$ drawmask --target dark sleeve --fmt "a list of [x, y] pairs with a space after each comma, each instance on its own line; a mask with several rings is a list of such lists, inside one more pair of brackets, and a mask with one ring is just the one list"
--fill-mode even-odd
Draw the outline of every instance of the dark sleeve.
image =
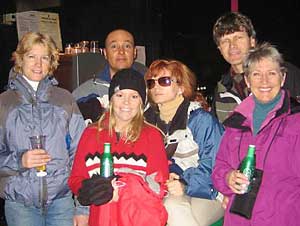
[[105, 110], [101, 105], [100, 101], [95, 97], [93, 97], [84, 102], [77, 102], [79, 108], [85, 120], [90, 119], [91, 119], [92, 122], [96, 122], [101, 116], [102, 114]]
[[214, 91], [212, 95], [211, 107], [211, 111], [210, 111], [217, 119], [216, 108], [216, 98], [218, 94], [217, 89], [217, 84], [216, 87], [215, 86]]
[[299, 98], [300, 94], [300, 69], [294, 65], [288, 62], [285, 62], [285, 66], [287, 70], [287, 73], [284, 85], [283, 87], [289, 90], [291, 97], [297, 99], [297, 95]]

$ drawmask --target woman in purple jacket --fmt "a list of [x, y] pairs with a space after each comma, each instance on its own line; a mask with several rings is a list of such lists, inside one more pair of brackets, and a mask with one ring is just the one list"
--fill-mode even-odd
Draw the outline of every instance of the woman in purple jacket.
[[[221, 192], [229, 198], [224, 221], [224, 226], [248, 226], [252, 225], [259, 226], [293, 226], [299, 224], [300, 216], [300, 173], [299, 169], [300, 161], [300, 119], [299, 106], [292, 106], [289, 100], [289, 93], [281, 88], [284, 83], [286, 73], [281, 55], [276, 48], [268, 43], [263, 43], [250, 52], [244, 64], [245, 78], [246, 83], [252, 94], [241, 103], [224, 123], [226, 130], [220, 146], [212, 176], [214, 186]], [[246, 156], [249, 143], [256, 145], [256, 168], [263, 172], [260, 186], [252, 211], [252, 215], [250, 219], [235, 214], [230, 211], [234, 199], [237, 194], [242, 194], [244, 184], [250, 184], [245, 176], [237, 170], [241, 161]]]

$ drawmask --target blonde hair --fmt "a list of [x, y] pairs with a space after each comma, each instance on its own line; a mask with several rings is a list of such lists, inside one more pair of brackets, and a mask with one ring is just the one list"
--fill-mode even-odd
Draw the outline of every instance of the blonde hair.
[[176, 79], [178, 85], [183, 87], [184, 89], [183, 95], [184, 97], [189, 99], [193, 97], [194, 96], [194, 92], [196, 85], [196, 79], [195, 75], [186, 65], [181, 62], [177, 60], [165, 60], [159, 59], [161, 60], [157, 60], [153, 61], [145, 75], [145, 80], [150, 79], [154, 77], [157, 77], [159, 73], [166, 69], [167, 70], [171, 73], [171, 77]]
[[[139, 111], [137, 113], [128, 125], [125, 131], [121, 136], [121, 137], [125, 139], [125, 143], [132, 143], [136, 141], [139, 137], [143, 127], [144, 127], [145, 124], [144, 119], [143, 113], [144, 115], [144, 108], [142, 102], [141, 102]], [[105, 129], [109, 131], [109, 136], [112, 136], [116, 123], [115, 117], [112, 105], [112, 101], [110, 101], [108, 112], [104, 113], [98, 121], [97, 125], [98, 131], [104, 130]]]
[[49, 35], [36, 32], [27, 32], [22, 38], [18, 44], [17, 48], [12, 54], [12, 59], [15, 63], [14, 68], [15, 72], [22, 74], [23, 60], [25, 54], [31, 50], [34, 45], [41, 45], [47, 48], [48, 54], [50, 58], [49, 74], [52, 75], [55, 70], [57, 69], [58, 65], [59, 53], [55, 43], [51, 37]]

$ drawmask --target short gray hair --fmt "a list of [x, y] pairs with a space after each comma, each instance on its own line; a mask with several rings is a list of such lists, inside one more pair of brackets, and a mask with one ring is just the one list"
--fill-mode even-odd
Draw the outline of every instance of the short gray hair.
[[259, 44], [254, 48], [250, 50], [243, 64], [243, 69], [246, 77], [250, 74], [249, 69], [254, 63], [256, 63], [265, 58], [268, 58], [275, 62], [279, 64], [282, 73], [286, 73], [286, 69], [284, 66], [284, 60], [281, 53], [280, 53], [276, 47], [268, 42], [264, 42], [260, 44]]

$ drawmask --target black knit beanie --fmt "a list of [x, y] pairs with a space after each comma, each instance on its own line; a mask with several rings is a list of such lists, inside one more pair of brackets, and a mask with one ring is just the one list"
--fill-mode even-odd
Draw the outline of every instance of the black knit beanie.
[[114, 93], [120, 90], [127, 89], [131, 89], [137, 91], [141, 97], [142, 100], [145, 105], [146, 97], [146, 87], [144, 78], [142, 74], [133, 69], [123, 69], [119, 71], [113, 76], [113, 77], [110, 83], [109, 92], [109, 100], [110, 100]]

